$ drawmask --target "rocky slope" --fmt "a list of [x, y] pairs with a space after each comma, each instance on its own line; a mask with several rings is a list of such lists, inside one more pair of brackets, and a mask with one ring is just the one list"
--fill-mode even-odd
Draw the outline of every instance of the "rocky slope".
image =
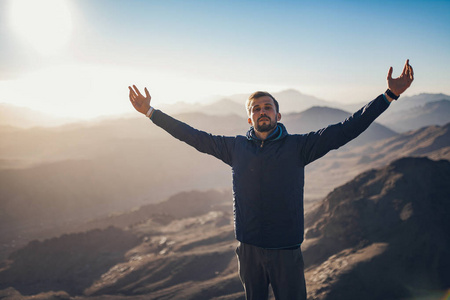
[[450, 121], [450, 100], [441, 99], [437, 101], [425, 103], [420, 106], [401, 111], [391, 110], [381, 116], [378, 121], [392, 129], [398, 132], [404, 132], [418, 129], [422, 127], [433, 125], [444, 125]]
[[312, 299], [408, 299], [425, 295], [450, 287], [450, 276], [448, 272], [450, 265], [450, 220], [448, 216], [450, 212], [450, 161], [432, 161], [426, 158], [403, 158], [381, 169], [368, 171], [330, 193], [323, 202], [307, 214], [305, 224], [307, 228], [304, 249], [305, 260], [307, 264], [311, 295]]
[[[139, 210], [101, 220], [96, 225], [115, 224], [123, 229], [109, 228], [68, 235], [41, 242], [36, 241], [14, 253], [0, 267], [0, 299], [30, 299], [32, 293], [39, 299], [235, 299], [243, 299], [242, 287], [238, 279], [231, 209], [228, 192], [209, 191], [184, 193], [158, 204], [147, 206]], [[403, 158], [381, 168], [365, 172], [332, 192], [306, 215], [306, 238], [303, 246], [309, 299], [325, 300], [380, 299], [443, 299], [445, 291], [450, 285], [450, 238], [448, 234], [450, 227], [450, 184], [450, 161], [435, 161], [425, 158]]]
[[[88, 124], [75, 124], [57, 128], [32, 128], [28, 129], [8, 128], [0, 128], [0, 222], [0, 258], [4, 258], [7, 254], [35, 238], [46, 238], [61, 234], [91, 219], [96, 219], [115, 212], [126, 211], [144, 204], [158, 201], [179, 192], [193, 189], [200, 190], [231, 187], [230, 167], [213, 157], [199, 152], [174, 138], [144, 118], [138, 119], [111, 119]], [[195, 127], [217, 134], [232, 135], [245, 133], [248, 128], [247, 119], [236, 116], [213, 116], [195, 113], [177, 115], [177, 117]], [[329, 181], [331, 185], [308, 184], [308, 188], [315, 190], [320, 189], [319, 197], [323, 197], [335, 186], [333, 181]], [[369, 140], [378, 140], [389, 136], [374, 123], [374, 129], [367, 132]], [[341, 120], [347, 117], [348, 113], [322, 108], [328, 111], [327, 117]], [[301, 114], [292, 114], [286, 125], [296, 131], [294, 124], [307, 124], [294, 116]], [[314, 123], [318, 128], [324, 123], [320, 123]]]
[[[234, 252], [236, 244], [233, 230], [231, 200], [230, 193], [212, 190], [205, 192], [191, 192], [178, 194], [161, 203], [144, 206], [140, 210], [113, 216], [86, 224], [86, 228], [98, 226], [106, 229], [92, 229], [84, 233], [74, 233], [41, 242], [33, 241], [23, 248], [13, 253], [0, 267], [0, 300], [4, 294], [7, 299], [23, 299], [34, 294], [46, 300], [52, 297], [102, 299], [112, 299], [121, 295], [118, 299], [210, 299], [226, 296], [230, 299], [241, 299], [243, 294], [239, 279], [236, 275], [237, 265]], [[122, 229], [107, 226], [111, 225], [122, 226]]]
[[371, 168], [378, 168], [389, 164], [393, 161], [405, 156], [424, 157], [428, 157], [436, 160], [443, 159], [450, 160], [450, 122], [442, 126], [430, 126], [407, 132], [385, 139], [366, 144], [362, 146], [347, 147], [329, 153], [324, 157], [317, 161], [307, 166], [306, 170], [305, 187], [305, 194], [310, 196], [317, 195], [316, 198], [322, 198], [332, 190], [332, 188], [339, 186], [350, 180], [359, 174]]
[[25, 247], [15, 252], [10, 256], [8, 261], [4, 262], [0, 269], [0, 288], [13, 287], [24, 294], [35, 294], [55, 290], [63, 290], [72, 295], [82, 293], [84, 289], [89, 287], [93, 282], [110, 268], [124, 260], [124, 255], [129, 248], [139, 244], [139, 240], [133, 233], [116, 228], [111, 227], [104, 230], [94, 230], [84, 233], [73, 234], [43, 241], [32, 241]]

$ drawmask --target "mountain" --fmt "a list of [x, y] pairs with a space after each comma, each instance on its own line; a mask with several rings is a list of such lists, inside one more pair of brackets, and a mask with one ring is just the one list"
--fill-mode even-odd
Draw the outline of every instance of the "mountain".
[[33, 241], [23, 248], [15, 252], [9, 257], [11, 264], [6, 263], [7, 267], [0, 274], [0, 289], [11, 286], [19, 290], [23, 294], [34, 294], [42, 291], [63, 290], [71, 294], [80, 294], [83, 290], [91, 285], [93, 280], [99, 277], [111, 267], [124, 261], [124, 256], [127, 250], [141, 243], [138, 237], [130, 232], [111, 227], [104, 230], [93, 230], [88, 232], [66, 235], [56, 238], [43, 241]]
[[[194, 104], [180, 102], [175, 104], [168, 104], [161, 106], [161, 109], [171, 114], [175, 114], [197, 112], [212, 115], [225, 115], [234, 114], [243, 118], [247, 117], [245, 106], [246, 101], [251, 94], [238, 94], [221, 98], [212, 102], [205, 104], [194, 103]], [[289, 113], [300, 112], [314, 106], [329, 106], [334, 107], [339, 106], [338, 104], [319, 99], [313, 96], [300, 93], [299, 91], [293, 89], [290, 89], [279, 92], [271, 93], [276, 100], [280, 103], [280, 111], [283, 113]]]
[[[180, 102], [172, 104], [161, 103], [156, 107], [172, 115], [191, 113], [201, 113], [211, 115], [229, 115], [234, 114], [242, 118], [247, 118], [245, 108], [245, 102], [250, 94], [237, 94], [225, 97], [212, 97], [209, 102], [201, 103], [190, 103]], [[40, 127], [54, 127], [66, 124], [77, 123], [82, 122], [76, 119], [60, 118], [49, 115], [35, 110], [4, 103], [0, 103], [0, 126], [7, 126], [23, 128]], [[315, 106], [337, 108], [346, 111], [354, 112], [366, 104], [366, 102], [347, 104], [326, 101], [313, 96], [304, 94], [294, 89], [290, 89], [279, 92], [271, 93], [280, 102], [280, 110], [282, 114], [298, 113]], [[395, 115], [404, 115], [400, 112], [406, 112], [423, 106], [430, 102], [438, 102], [442, 100], [450, 101], [450, 96], [443, 94], [423, 94], [402, 97], [394, 103], [384, 115], [391, 113]], [[121, 118], [118, 116], [97, 118], [93, 120], [83, 122], [98, 122], [106, 119]], [[387, 126], [390, 120], [395, 120], [395, 118], [390, 119], [381, 117], [380, 123]], [[423, 123], [422, 126], [429, 125], [442, 125], [442, 123]], [[121, 117], [129, 119], [134, 115], [128, 114]], [[407, 130], [416, 129], [409, 126]]]
[[232, 219], [232, 210], [230, 194], [216, 191], [180, 193], [158, 204], [143, 207], [137, 211], [118, 216], [111, 216], [110, 222], [127, 220], [123, 225], [128, 229], [109, 227], [102, 229], [94, 229], [81, 233], [66, 234], [60, 237], [41, 241], [34, 241], [9, 256], [9, 260], [0, 265], [0, 289], [11, 294], [24, 295], [46, 293], [55, 296], [50, 291], [60, 290], [59, 294], [71, 299], [69, 294], [77, 299], [113, 299], [119, 294], [121, 299], [226, 299], [220, 296], [228, 295], [228, 299], [242, 299], [243, 294], [242, 287], [236, 272], [237, 264], [234, 250], [236, 243], [234, 239]]
[[296, 90], [292, 89], [288, 89], [277, 93], [272, 94], [279, 103], [280, 105], [280, 112], [284, 113], [301, 112], [305, 110], [314, 106], [318, 106], [337, 107], [337, 103], [330, 102], [317, 98], [313, 96], [304, 94]]
[[[403, 132], [418, 129], [425, 126], [436, 125], [444, 125], [450, 121], [450, 96], [443, 94], [418, 94], [420, 95], [402, 97], [401, 99], [392, 103], [387, 111], [380, 116], [377, 120], [378, 123], [398, 132]], [[328, 115], [326, 109], [335, 109], [340, 112], [344, 111], [355, 112], [367, 103], [344, 104], [340, 103], [329, 102], [307, 95], [301, 93], [295, 90], [289, 89], [272, 95], [280, 102], [280, 111], [284, 117], [294, 113], [314, 114], [325, 121], [319, 126], [312, 126], [308, 127], [308, 131], [316, 130], [333, 122], [339, 122], [343, 119], [336, 118], [337, 114], [330, 114], [334, 119], [327, 121]], [[208, 104], [196, 104], [178, 103], [174, 105], [166, 105], [161, 108], [171, 114], [198, 112], [210, 115], [227, 115], [234, 114], [243, 118], [247, 117], [244, 105], [248, 95], [236, 95], [218, 100]], [[321, 107], [325, 111], [319, 111]], [[311, 113], [307, 112], [312, 109]]]
[[[296, 113], [283, 115], [281, 120], [286, 126], [289, 133], [306, 133], [326, 127], [331, 124], [339, 123], [343, 121], [351, 115], [351, 113], [338, 109], [326, 107], [319, 107], [315, 106], [300, 113]], [[397, 134], [393, 131], [375, 121], [369, 128], [356, 139], [348, 144], [352, 146], [364, 144], [391, 137]]]
[[314, 162], [306, 167], [305, 178], [305, 194], [312, 198], [321, 198], [328, 193], [334, 188], [343, 184], [360, 173], [372, 168], [378, 168], [402, 157], [408, 156], [421, 157], [429, 157], [436, 160], [443, 159], [450, 160], [450, 123], [443, 126], [430, 126], [396, 135], [386, 139], [376, 141], [362, 145], [348, 145], [336, 151], [332, 151], [319, 160]]
[[76, 159], [45, 163], [27, 168], [0, 170], [0, 239], [1, 243], [0, 254], [5, 254], [34, 238], [40, 238], [58, 235], [85, 221], [153, 202], [177, 192], [194, 188], [203, 189], [210, 187], [230, 187], [230, 169], [219, 161], [209, 156], [205, 156], [171, 139], [164, 141], [150, 139], [148, 141], [118, 140], [90, 145], [104, 148], [102, 156], [93, 156], [89, 159]]
[[228, 213], [232, 212], [232, 195], [231, 188], [220, 190], [194, 191], [178, 193], [161, 202], [144, 205], [135, 210], [112, 214], [106, 217], [95, 219], [73, 229], [77, 231], [84, 231], [101, 228], [102, 229], [112, 226], [123, 228], [127, 228], [139, 223], [144, 222], [151, 218], [160, 222], [170, 222], [176, 219], [192, 217], [197, 217], [208, 213], [212, 211]]
[[[244, 299], [243, 290], [237, 272], [231, 203], [228, 192], [210, 190], [205, 192], [193, 191], [176, 195], [162, 202], [145, 206], [138, 210], [104, 219], [99, 224], [114, 223], [121, 228], [109, 227], [64, 235], [57, 238], [33, 242], [11, 254], [0, 266], [0, 295], [40, 295], [41, 299], [223, 299]], [[306, 237], [303, 248], [309, 297], [317, 300], [390, 299], [442, 299], [450, 283], [450, 277], [447, 271], [450, 266], [450, 239], [448, 235], [450, 206], [449, 197], [450, 161], [434, 161], [424, 158], [402, 158], [384, 167], [363, 173], [336, 189], [314, 207], [306, 212]]]
[[185, 114], [190, 113], [198, 113], [210, 115], [216, 115], [220, 116], [225, 115], [236, 115], [245, 119], [246, 115], [245, 103], [245, 99], [244, 97], [240, 104], [234, 101], [229, 98], [222, 98], [213, 102], [204, 104], [196, 103], [188, 103], [180, 102], [173, 104], [168, 104], [162, 105], [159, 109], [171, 115]]
[[[43, 238], [55, 236], [87, 221], [158, 201], [179, 192], [192, 189], [230, 188], [231, 184], [230, 168], [215, 158], [200, 153], [183, 143], [176, 140], [145, 118], [117, 118], [88, 123], [73, 124], [55, 128], [23, 128], [0, 127], [0, 231], [0, 258], [35, 238]], [[435, 159], [448, 158], [449, 146], [448, 127], [434, 127], [391, 137], [392, 132], [375, 123], [360, 137], [348, 146], [329, 154], [306, 168], [305, 198], [310, 201], [322, 198], [334, 188], [344, 183], [368, 168], [380, 166], [405, 155], [432, 155]], [[282, 120], [290, 133], [305, 132], [309, 129], [318, 129], [332, 122], [344, 120], [350, 114], [339, 110], [321, 107], [314, 107], [304, 112], [284, 115]], [[247, 120], [236, 115], [216, 116], [194, 113], [185, 113], [176, 117], [195, 127], [217, 134], [232, 135], [245, 133], [248, 128]]]
[[59, 126], [63, 124], [76, 121], [76, 119], [59, 118], [31, 109], [14, 105], [4, 103], [0, 103], [0, 126], [9, 126], [23, 128], [38, 127], [48, 127]]
[[404, 132], [421, 128], [422, 127], [433, 125], [444, 125], [450, 121], [450, 100], [443, 100], [428, 102], [423, 105], [414, 107], [406, 110], [389, 110], [379, 118], [379, 122], [399, 132]]
[[[401, 96], [398, 100], [393, 102], [388, 111], [398, 111], [409, 110], [418, 107], [422, 106], [429, 102], [434, 102], [442, 100], [450, 100], [450, 95], [439, 93], [434, 94], [430, 93], [421, 93], [421, 94], [410, 96]], [[359, 103], [356, 103], [340, 106], [342, 109], [351, 111], [356, 110], [365, 105], [364, 101]]]
[[450, 101], [450, 95], [448, 95], [440, 93], [435, 94], [427, 93], [422, 93], [420, 94], [411, 96], [407, 96], [403, 97], [395, 102], [394, 104], [395, 104], [392, 108], [392, 110], [408, 110], [413, 108], [422, 106], [430, 102], [435, 102], [443, 100], [447, 100]]
[[[380, 123], [396, 131], [401, 132], [418, 129], [425, 126], [436, 125], [444, 125], [450, 121], [450, 96], [443, 94], [423, 94], [402, 97], [398, 100], [391, 103], [389, 109], [380, 116], [377, 120]], [[340, 106], [342, 109], [350, 111], [356, 110], [364, 105], [366, 103], [355, 103], [357, 104], [344, 105]]]
[[444, 160], [434, 161], [424, 158], [402, 158], [381, 169], [367, 171], [329, 194], [322, 203], [308, 213], [305, 220], [306, 238], [303, 248], [311, 297], [315, 299], [416, 299], [440, 290], [445, 291], [450, 285], [450, 276], [447, 270], [450, 266], [450, 220], [448, 216], [450, 209], [449, 197], [450, 193], [450, 162]]
[[[160, 129], [151, 125], [146, 118], [109, 120], [96, 124], [47, 128], [16, 129], [10, 128], [0, 131], [0, 156], [0, 207], [0, 257], [34, 238], [50, 237], [63, 233], [73, 226], [89, 220], [159, 200], [184, 190], [229, 187], [231, 184], [229, 167], [211, 156], [204, 155], [176, 140]], [[224, 128], [230, 128], [228, 121], [234, 118], [226, 118], [223, 123], [216, 116], [213, 124], [207, 119], [193, 117], [211, 124], [211, 129], [217, 124]]]
[[380, 141], [365, 146], [359, 149], [351, 149], [348, 154], [352, 153], [356, 156], [356, 153], [363, 153], [358, 162], [359, 166], [370, 163], [375, 166], [380, 166], [386, 164], [403, 156], [426, 156], [436, 160], [441, 159], [445, 159], [450, 160], [450, 122], [445, 125], [441, 126], [430, 126], [421, 128], [417, 130], [411, 131]]

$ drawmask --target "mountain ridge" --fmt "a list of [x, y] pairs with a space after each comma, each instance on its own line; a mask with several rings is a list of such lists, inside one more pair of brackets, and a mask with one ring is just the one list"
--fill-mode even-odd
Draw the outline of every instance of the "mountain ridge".
[[[446, 160], [434, 161], [427, 158], [406, 157], [395, 161], [388, 165], [362, 173], [333, 191], [305, 216], [306, 233], [303, 248], [305, 264], [305, 274], [310, 298], [319, 300], [354, 299], [414, 299], [422, 297], [429, 299], [441, 299], [450, 283], [450, 277], [447, 271], [450, 266], [450, 239], [448, 235], [450, 206], [448, 201], [450, 174], [450, 162]], [[177, 208], [180, 213], [178, 218], [161, 215], [162, 211], [154, 210], [156, 214], [120, 229], [111, 227], [66, 235], [40, 242], [36, 241], [13, 253], [9, 261], [0, 265], [1, 293], [20, 295], [45, 294], [49, 297], [59, 295], [68, 299], [149, 299], [244, 299], [243, 290], [237, 274], [237, 265], [231, 212], [217, 210], [216, 204], [225, 203], [229, 195], [220, 191], [184, 193], [160, 203], [169, 210]], [[198, 195], [198, 208], [210, 199], [213, 206], [202, 211], [192, 210], [192, 215], [184, 213], [180, 203], [188, 198], [195, 203]], [[59, 260], [58, 264], [46, 263], [49, 269], [35, 268], [53, 257]], [[78, 274], [86, 274], [82, 280], [72, 281], [73, 272], [67, 270], [77, 270]], [[31, 265], [32, 272], [24, 271], [25, 262]], [[88, 261], [92, 270], [81, 267]], [[48, 292], [58, 288], [64, 289], [58, 292]], [[73, 251], [82, 253], [74, 256]], [[67, 256], [66, 261], [59, 259]]]
[[[10, 126], [22, 128], [39, 127], [51, 127], [60, 126], [64, 124], [89, 123], [93, 123], [105, 120], [119, 118], [131, 118], [136, 114], [129, 113], [118, 115], [103, 116], [84, 121], [73, 118], [61, 118], [44, 113], [37, 110], [17, 106], [7, 103], [0, 103], [0, 115], [1, 119], [0, 126]], [[181, 102], [173, 104], [162, 104], [157, 107], [171, 114], [176, 114], [196, 111], [212, 115], [227, 115], [234, 114], [246, 119], [246, 114], [244, 105], [246, 100], [249, 95], [245, 94], [237, 94], [235, 95], [220, 97], [216, 97], [213, 101], [202, 104], [198, 103], [187, 103]], [[282, 91], [273, 93], [274, 97], [280, 102], [280, 109], [282, 114], [297, 112], [301, 112], [313, 106], [326, 106], [352, 112], [358, 110], [367, 103], [365, 102], [348, 104], [332, 102], [317, 98], [311, 95], [304, 94], [294, 89], [289, 89]], [[422, 93], [417, 95], [403, 97], [394, 103], [389, 110], [395, 112], [407, 110], [422, 106], [429, 102], [444, 100], [450, 100], [450, 96], [445, 94]]]
[[[450, 211], [448, 196], [450, 192], [450, 162], [446, 160], [434, 161], [427, 158], [413, 158], [407, 157], [395, 161], [383, 168], [370, 170], [357, 176], [351, 181], [331, 192], [320, 205], [306, 215], [305, 222], [306, 230], [304, 248], [305, 261], [309, 261], [307, 268], [313, 269], [313, 265], [334, 264], [328, 271], [321, 269], [325, 273], [330, 272], [344, 261], [338, 257], [348, 256], [347, 263], [351, 263], [353, 255], [357, 253], [364, 254], [367, 258], [355, 262], [354, 268], [346, 270], [339, 279], [334, 278], [326, 284], [328, 288], [316, 290], [315, 296], [322, 295], [317, 299], [400, 299], [417, 297], [425, 292], [430, 294], [435, 290], [444, 290], [450, 286], [450, 277], [445, 270], [450, 266], [449, 252], [450, 240], [447, 233], [450, 223], [446, 216]], [[316, 287], [320, 287], [324, 281], [316, 277], [310, 269], [309, 275], [314, 276]]]
[[[201, 154], [171, 137], [145, 119], [110, 121], [85, 128], [69, 127], [68, 131], [52, 129], [31, 129], [0, 133], [2, 144], [0, 151], [2, 156], [0, 174], [0, 221], [1, 225], [0, 238], [2, 244], [0, 256], [6, 254], [36, 235], [40, 237], [51, 236], [73, 225], [69, 220], [78, 221], [72, 217], [71, 211], [83, 212], [83, 220], [94, 218], [159, 200], [178, 192], [192, 189], [229, 188], [231, 184], [229, 167], [210, 156]], [[357, 143], [350, 147], [331, 152], [319, 161], [312, 163], [306, 168], [305, 187], [305, 199], [310, 203], [315, 199], [321, 199], [335, 187], [344, 183], [368, 168], [381, 166], [404, 155], [431, 156], [435, 159], [445, 158], [450, 160], [450, 124], [446, 126], [433, 126], [361, 145]], [[238, 126], [247, 129], [247, 125], [239, 123], [235, 126], [228, 126], [228, 117], [219, 118], [211, 116], [200, 118], [198, 114], [184, 114], [183, 118], [196, 125], [207, 124], [212, 131], [219, 131], [225, 126], [229, 132], [242, 130]], [[87, 207], [96, 208], [86, 212], [83, 204]], [[53, 203], [48, 209], [46, 203]], [[294, 127], [295, 122], [287, 125]], [[209, 120], [216, 120], [211, 125]], [[195, 175], [190, 171], [196, 169]]]
[[421, 104], [423, 105], [401, 110], [389, 110], [379, 118], [379, 122], [399, 132], [404, 132], [421, 128], [426, 126], [435, 125], [444, 125], [450, 121], [450, 100], [444, 99], [432, 101]]

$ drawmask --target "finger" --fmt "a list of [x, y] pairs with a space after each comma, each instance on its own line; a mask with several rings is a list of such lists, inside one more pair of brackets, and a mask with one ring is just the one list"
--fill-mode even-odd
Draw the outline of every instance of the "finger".
[[150, 94], [147, 88], [145, 86], [144, 90], [146, 95], [146, 98], [152, 99], [151, 98]]
[[136, 96], [132, 94], [131, 90], [129, 96], [130, 101], [131, 101], [135, 102]]
[[404, 69], [403, 73], [404, 73], [409, 77], [411, 69], [411, 67], [409, 63], [409, 59], [407, 59], [405, 63]]
[[406, 71], [404, 73], [409, 79], [410, 76], [410, 68], [408, 64], [406, 67]]
[[391, 80], [392, 78], [393, 68], [392, 65], [389, 69], [387, 77], [388, 80]]
[[133, 87], [135, 89], [136, 93], [138, 96], [142, 96], [142, 95], [139, 90], [134, 84]]
[[130, 87], [129, 98], [130, 100], [133, 104], [134, 106], [136, 96], [135, 96], [134, 92]]
[[130, 93], [130, 98], [129, 99], [130, 101], [134, 108], [135, 107], [136, 108], [137, 107], [137, 103], [136, 102], [131, 94], [131, 91]]
[[404, 67], [402, 71], [402, 76], [404, 73], [405, 75], [408, 69], [409, 59], [407, 59], [405, 63]]
[[414, 72], [412, 66], [409, 66], [410, 70], [410, 77], [411, 81], [414, 80]]
[[134, 90], [129, 86], [130, 93], [129, 94], [130, 100], [131, 98], [135, 99], [137, 96]]

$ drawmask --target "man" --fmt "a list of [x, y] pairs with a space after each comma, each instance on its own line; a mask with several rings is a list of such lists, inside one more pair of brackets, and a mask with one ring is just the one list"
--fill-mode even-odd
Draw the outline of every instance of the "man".
[[251, 95], [246, 104], [250, 129], [245, 136], [228, 137], [212, 135], [195, 129], [149, 106], [151, 97], [146, 87], [144, 97], [135, 86], [129, 88], [130, 92], [129, 97], [134, 108], [148, 117], [156, 124], [178, 139], [194, 147], [199, 151], [213, 155], [232, 167], [233, 183], [235, 234], [239, 244], [236, 250], [239, 264], [239, 274], [245, 290], [246, 299], [268, 299], [268, 285], [271, 284], [276, 300], [306, 299], [306, 291], [303, 260], [300, 247], [303, 240], [304, 227], [303, 203], [304, 167], [309, 163], [321, 157], [331, 150], [339, 148], [359, 135], [396, 99], [410, 86], [413, 80], [413, 70], [407, 59], [400, 77], [392, 79], [392, 66], [389, 70], [387, 78], [388, 90], [342, 122], [308, 134], [288, 134], [286, 128], [279, 122], [281, 118], [278, 102], [268, 92], [257, 92]]

